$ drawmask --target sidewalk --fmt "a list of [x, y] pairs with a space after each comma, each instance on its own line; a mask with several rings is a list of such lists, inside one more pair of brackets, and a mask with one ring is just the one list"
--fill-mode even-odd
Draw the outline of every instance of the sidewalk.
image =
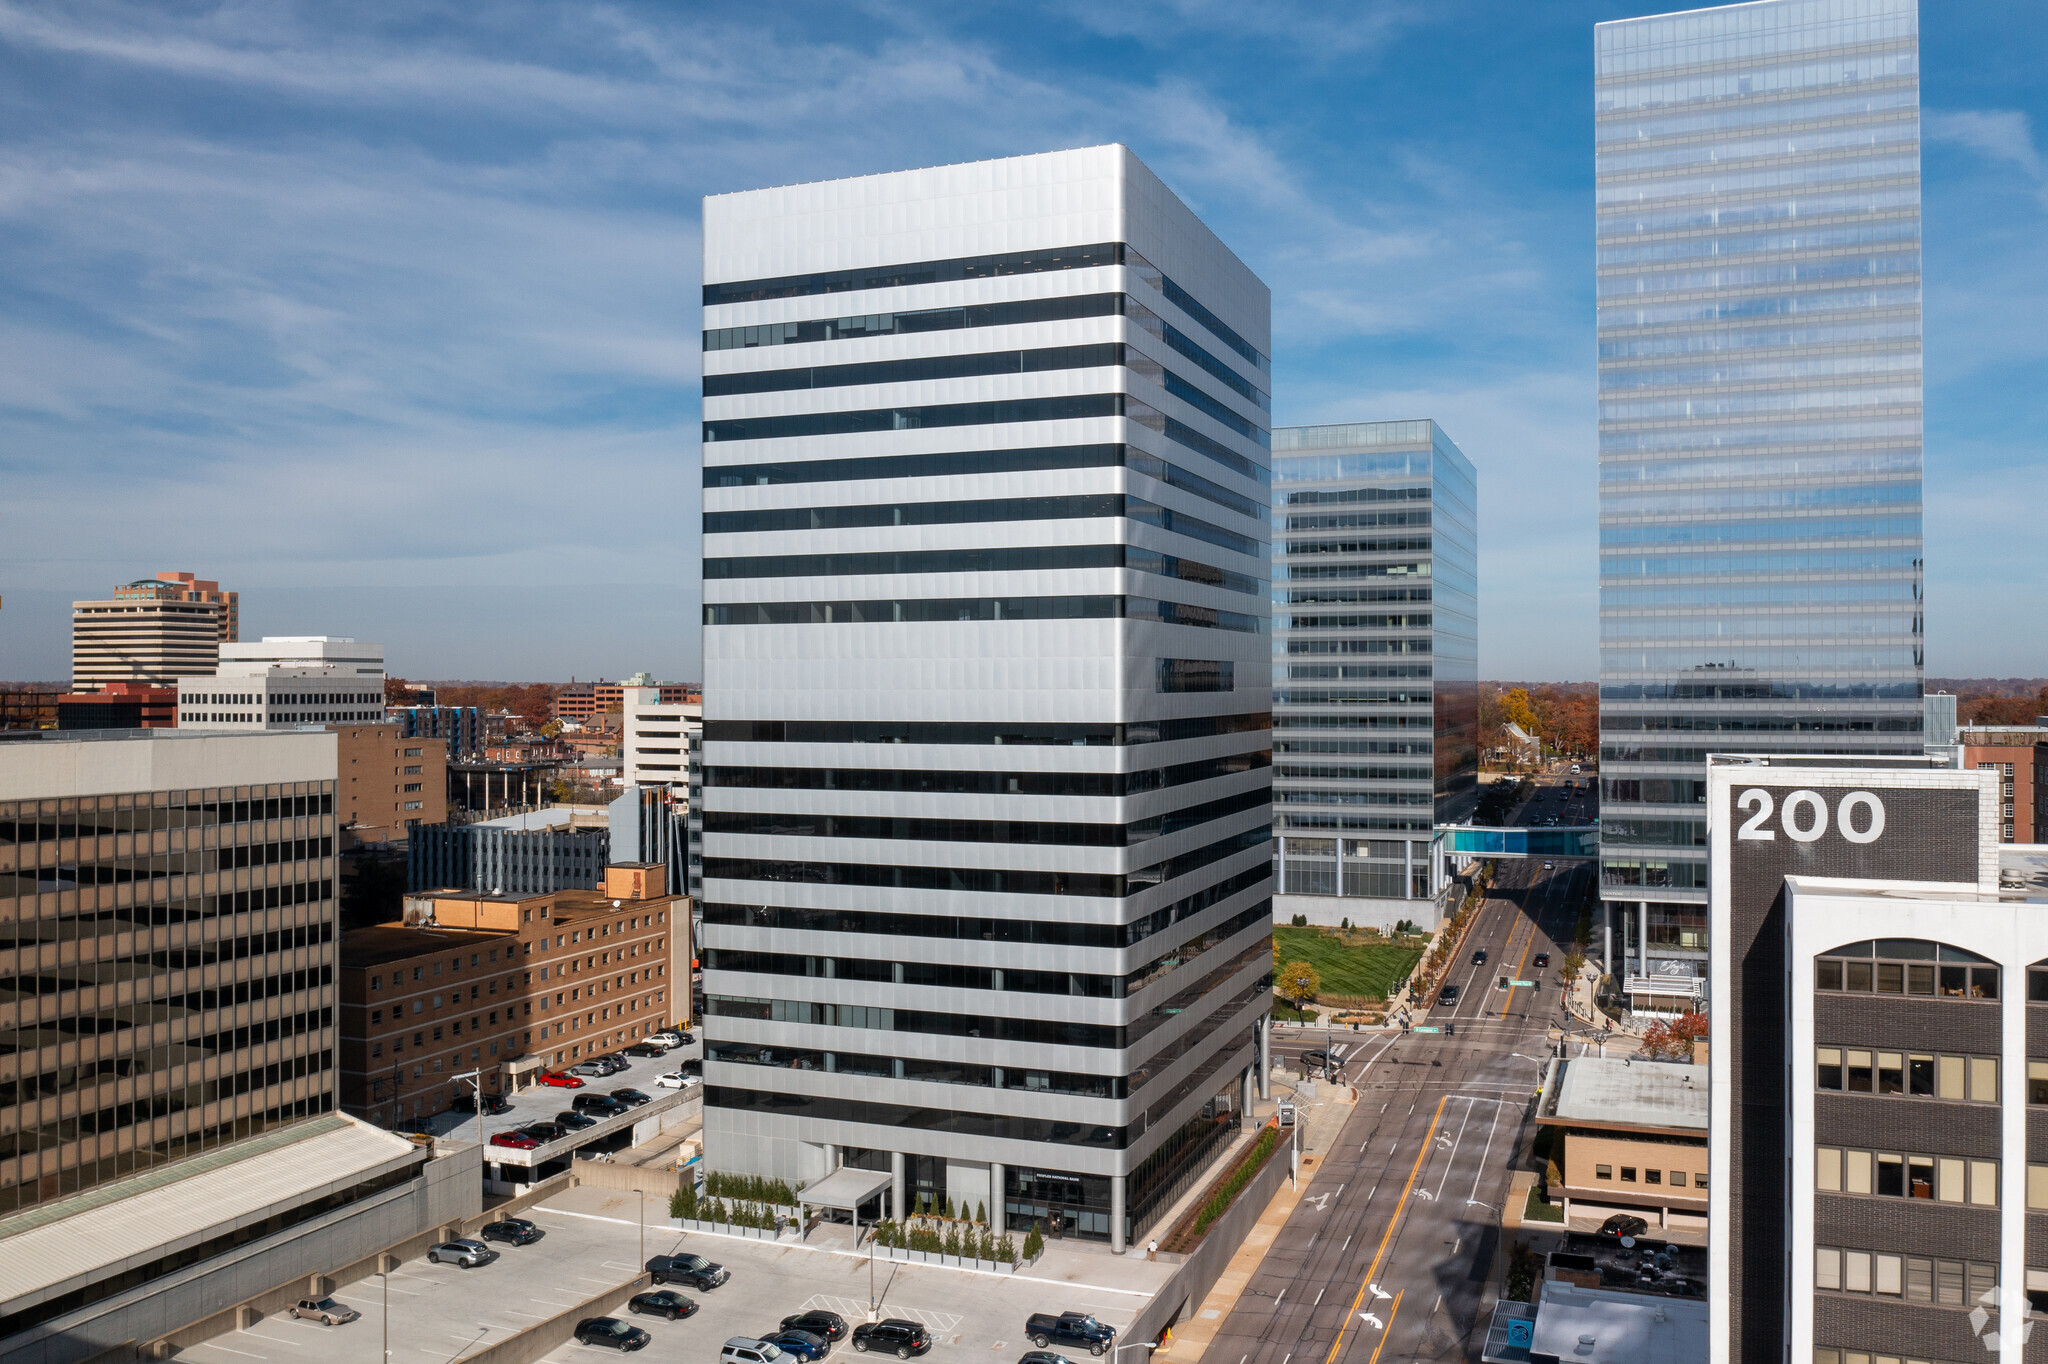
[[[1249, 1284], [1323, 1163], [1323, 1153], [1332, 1147], [1355, 1106], [1350, 1087], [1321, 1084], [1317, 1097], [1295, 1096], [1294, 1100], [1306, 1115], [1301, 1134], [1303, 1153], [1299, 1185], [1284, 1182], [1201, 1305], [1171, 1333], [1171, 1339], [1153, 1354], [1181, 1363], [1199, 1360]], [[1276, 1070], [1273, 1090], [1277, 1100], [1284, 1092]], [[1287, 1159], [1285, 1150], [1274, 1153], [1274, 1159]]]

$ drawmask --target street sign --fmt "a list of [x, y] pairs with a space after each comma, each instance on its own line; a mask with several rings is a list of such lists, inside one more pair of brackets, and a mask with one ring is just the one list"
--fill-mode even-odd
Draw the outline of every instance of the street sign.
[[1424, 1026], [1417, 1026], [1412, 1031], [1417, 1034], [1436, 1034], [1440, 1032], [1439, 1028]]
[[1518, 979], [1511, 982], [1512, 986], [1518, 988], [1531, 988], [1535, 985], [1535, 981]]

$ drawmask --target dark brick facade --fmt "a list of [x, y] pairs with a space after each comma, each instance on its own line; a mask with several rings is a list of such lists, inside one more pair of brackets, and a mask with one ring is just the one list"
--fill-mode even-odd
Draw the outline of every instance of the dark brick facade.
[[1857, 1295], [1817, 1293], [1814, 1302], [1814, 1339], [1817, 1344], [1940, 1361], [1992, 1360], [1971, 1326], [1968, 1310], [1893, 1301]]
[[[2026, 1010], [2027, 1020], [2027, 1043], [2029, 1054], [2037, 1058], [2048, 1058], [2048, 1004], [2040, 1005], [2029, 1004]], [[2020, 988], [2020, 982], [2013, 982], [2013, 988]]]
[[[1882, 1096], [1824, 1093], [1815, 1096], [1815, 1144], [1899, 1152], [2001, 1159], [2001, 1108], [1991, 1104]], [[2004, 1179], [2024, 1178], [2024, 1171], [2002, 1170]]]
[[1815, 993], [1815, 1036], [1818, 1044], [1987, 1055], [1997, 1055], [2003, 1050], [2000, 1002], [1991, 1001], [1819, 992]]
[[1888, 1197], [1816, 1194], [1813, 1244], [1964, 1260], [1995, 1262], [1999, 1257], [1999, 1210], [1994, 1207], [1976, 1207]]

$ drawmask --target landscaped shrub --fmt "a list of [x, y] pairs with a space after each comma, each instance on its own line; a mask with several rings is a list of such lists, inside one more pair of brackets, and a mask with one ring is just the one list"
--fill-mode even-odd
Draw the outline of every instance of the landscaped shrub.
[[695, 1220], [697, 1213], [697, 1197], [693, 1184], [686, 1183], [672, 1194], [669, 1207], [669, 1214], [672, 1218]]
[[793, 1187], [782, 1179], [765, 1179], [759, 1176], [712, 1172], [706, 1175], [706, 1193], [719, 1197], [792, 1206], [797, 1204], [802, 1183]]
[[1027, 1260], [1033, 1260], [1043, 1253], [1044, 1243], [1042, 1235], [1035, 1220], [1025, 1238], [1022, 1251], [1023, 1258]]
[[1278, 1145], [1280, 1137], [1278, 1128], [1269, 1126], [1263, 1130], [1251, 1148], [1220, 1184], [1197, 1216], [1193, 1229], [1194, 1235], [1199, 1236], [1228, 1209], [1239, 1192], [1256, 1176]]
[[977, 1201], [974, 1220], [977, 1224], [986, 1225], [987, 1221], [986, 1208], [984, 1203]]

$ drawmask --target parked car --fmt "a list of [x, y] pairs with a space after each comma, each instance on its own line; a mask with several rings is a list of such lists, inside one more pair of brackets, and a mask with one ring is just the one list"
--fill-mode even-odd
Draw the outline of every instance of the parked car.
[[563, 1072], [543, 1072], [539, 1077], [540, 1083], [547, 1086], [575, 1089], [583, 1087], [585, 1082], [582, 1078]]
[[719, 1356], [720, 1364], [769, 1364], [782, 1358], [782, 1353], [778, 1347], [768, 1342], [746, 1337], [736, 1337], [728, 1339], [722, 1347]]
[[[483, 1094], [482, 1099], [484, 1111], [487, 1115], [497, 1115], [510, 1111], [512, 1105], [500, 1094]], [[474, 1093], [457, 1095], [450, 1104], [452, 1110], [467, 1113], [475, 1113], [477, 1109], [477, 1098]]]
[[594, 1078], [601, 1078], [614, 1073], [614, 1069], [596, 1057], [577, 1064], [569, 1068], [569, 1074]]
[[658, 1058], [666, 1056], [667, 1048], [650, 1041], [643, 1041], [635, 1044], [625, 1049], [625, 1054], [632, 1057], [645, 1058]]
[[1303, 1053], [1301, 1060], [1305, 1070], [1326, 1068], [1330, 1063], [1330, 1057], [1328, 1052], [1322, 1049], [1315, 1049]]
[[330, 1297], [301, 1299], [290, 1309], [290, 1315], [299, 1319], [317, 1321], [330, 1326], [345, 1324], [360, 1319], [360, 1312]]
[[874, 1351], [893, 1352], [900, 1360], [925, 1353], [930, 1349], [931, 1341], [927, 1328], [919, 1322], [900, 1319], [886, 1319], [879, 1322], [855, 1325], [852, 1334], [852, 1343], [855, 1351], [866, 1352]]
[[686, 1044], [689, 1040], [686, 1036], [672, 1029], [658, 1031], [649, 1035], [646, 1041], [668, 1048], [679, 1047]]
[[628, 1106], [616, 1099], [606, 1095], [596, 1094], [578, 1094], [573, 1101], [574, 1110], [599, 1118], [610, 1117], [629, 1111]]
[[710, 1261], [700, 1255], [686, 1253], [675, 1255], [659, 1255], [649, 1259], [645, 1267], [654, 1285], [659, 1286], [671, 1283], [678, 1283], [708, 1291], [730, 1280], [730, 1271], [721, 1265]]
[[1073, 1364], [1066, 1357], [1050, 1351], [1033, 1350], [1025, 1352], [1020, 1358], [1017, 1364]]
[[520, 1130], [511, 1130], [496, 1133], [491, 1136], [489, 1144], [493, 1146], [523, 1149], [535, 1149], [541, 1144], [540, 1140]]
[[1615, 1214], [1606, 1219], [1596, 1233], [1602, 1237], [1616, 1239], [1641, 1237], [1648, 1231], [1648, 1222], [1643, 1218], [1626, 1214]]
[[501, 1241], [520, 1246], [531, 1244], [545, 1236], [545, 1231], [529, 1220], [514, 1217], [488, 1224], [481, 1229], [480, 1236], [485, 1241]]
[[568, 1130], [579, 1131], [595, 1125], [596, 1120], [588, 1115], [571, 1109], [558, 1112], [553, 1121]]
[[701, 1084], [701, 1076], [689, 1073], [679, 1069], [679, 1070], [658, 1076], [655, 1082], [658, 1087], [673, 1089], [682, 1089]]
[[607, 1347], [623, 1351], [639, 1350], [650, 1342], [651, 1336], [643, 1329], [612, 1317], [597, 1317], [581, 1320], [575, 1328], [575, 1339], [581, 1344]]
[[1455, 984], [1447, 984], [1439, 991], [1438, 1003], [1445, 1006], [1454, 1006], [1460, 996], [1460, 987]]
[[454, 1263], [466, 1269], [477, 1267], [490, 1263], [500, 1257], [500, 1253], [491, 1249], [480, 1241], [468, 1238], [462, 1238], [433, 1246], [429, 1251], [427, 1257], [432, 1264]]
[[651, 1102], [651, 1097], [643, 1092], [633, 1088], [620, 1088], [608, 1092], [610, 1097], [624, 1104], [635, 1107]]
[[636, 1314], [661, 1316], [673, 1321], [685, 1318], [699, 1310], [699, 1303], [673, 1290], [658, 1290], [636, 1295], [628, 1302], [629, 1310]]
[[785, 1353], [807, 1363], [822, 1359], [830, 1352], [830, 1342], [823, 1337], [799, 1330], [791, 1329], [776, 1332], [762, 1338], [764, 1342], [775, 1346]]
[[1027, 1319], [1025, 1334], [1034, 1345], [1042, 1349], [1054, 1344], [1087, 1348], [1091, 1354], [1100, 1355], [1110, 1348], [1115, 1338], [1115, 1330], [1086, 1313], [1068, 1311], [1057, 1314], [1033, 1314]]
[[1548, 952], [1537, 952], [1533, 959], [1533, 966], [1539, 969], [1548, 967], [1550, 963], [1550, 958]]
[[1476, 966], [1485, 964], [1488, 958], [1488, 954], [1486, 949], [1482, 948], [1474, 951], [1472, 955], [1472, 964]]
[[537, 1121], [528, 1124], [519, 1130], [543, 1143], [559, 1140], [568, 1135], [568, 1130], [553, 1122]]
[[819, 1309], [814, 1309], [783, 1318], [779, 1326], [785, 1330], [801, 1330], [831, 1341], [843, 1339], [847, 1331], [846, 1321], [836, 1313]]

